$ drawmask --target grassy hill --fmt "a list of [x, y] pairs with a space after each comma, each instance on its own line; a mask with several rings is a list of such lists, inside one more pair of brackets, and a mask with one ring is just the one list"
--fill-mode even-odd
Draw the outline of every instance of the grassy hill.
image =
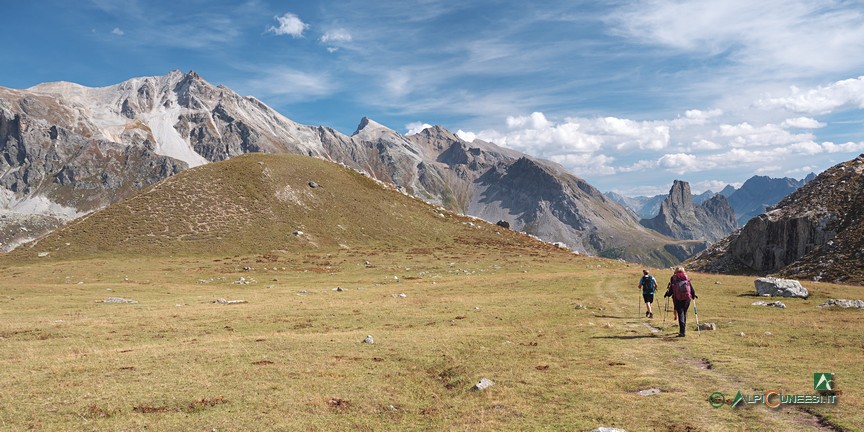
[[550, 247], [531, 240], [526, 236], [469, 218], [452, 214], [378, 183], [352, 170], [315, 158], [293, 155], [249, 154], [218, 163], [206, 165], [180, 173], [131, 198], [73, 222], [33, 244], [18, 249], [11, 254], [14, 258], [75, 259], [96, 256], [131, 256], [212, 255], [361, 248], [379, 251], [404, 251], [420, 248], [447, 248], [459, 243], [481, 243], [489, 246]]
[[[332, 164], [296, 156], [250, 155], [184, 172], [138, 196], [75, 223], [27, 248], [0, 258], [0, 414], [0, 430], [323, 430], [587, 430], [604, 426], [636, 431], [815, 430], [864, 430], [864, 373], [861, 368], [863, 311], [816, 308], [828, 298], [861, 298], [859, 288], [810, 282], [810, 299], [784, 299], [787, 309], [756, 307], [752, 277], [693, 274], [700, 320], [716, 323], [718, 330], [695, 333], [692, 309], [688, 338], [674, 338], [678, 327], [663, 319], [662, 297], [651, 320], [639, 316], [641, 297], [636, 288], [642, 267], [621, 261], [579, 256], [497, 227], [448, 214]], [[787, 394], [813, 394], [813, 372], [834, 372], [837, 404], [730, 409], [733, 396], [777, 390]], [[723, 392], [728, 404], [713, 409], [707, 400], [713, 392]], [[483, 377], [497, 384], [481, 392], [470, 388]], [[103, 302], [111, 296], [138, 302], [123, 304]], [[642, 397], [638, 391], [657, 388], [661, 393]], [[653, 269], [662, 287], [668, 273]], [[219, 304], [217, 299], [243, 300], [247, 303]], [[375, 344], [360, 342], [372, 334]]]

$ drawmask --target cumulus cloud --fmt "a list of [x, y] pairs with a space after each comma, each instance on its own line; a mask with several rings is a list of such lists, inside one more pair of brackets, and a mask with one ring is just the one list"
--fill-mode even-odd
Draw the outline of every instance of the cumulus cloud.
[[475, 134], [476, 133], [463, 131], [464, 130], [460, 129], [455, 133], [459, 138], [467, 142], [473, 142], [476, 138], [477, 140], [477, 135]]
[[725, 138], [728, 146], [737, 147], [755, 147], [780, 146], [809, 141], [815, 138], [811, 133], [794, 134], [775, 124], [768, 124], [761, 126], [754, 126], [746, 122], [735, 125], [723, 124], [713, 133], [714, 137]]
[[566, 167], [577, 167], [580, 171], [589, 169], [592, 175], [611, 175], [616, 173], [615, 168], [611, 166], [615, 159], [609, 156], [601, 154], [574, 154], [553, 155], [549, 159]]
[[272, 26], [268, 28], [268, 31], [277, 35], [288, 35], [294, 38], [298, 38], [302, 36], [304, 31], [310, 26], [305, 23], [296, 15], [292, 13], [287, 13], [282, 16], [274, 16], [278, 23], [278, 26]]
[[122, 36], [126, 33], [123, 30], [118, 27], [114, 27], [116, 28], [112, 29], [111, 33], [118, 36]]
[[430, 124], [421, 122], [412, 122], [405, 125], [405, 128], [407, 131], [405, 135], [413, 135], [421, 132], [425, 129], [433, 127]]
[[593, 118], [568, 118], [561, 122], [550, 121], [542, 112], [535, 112], [527, 116], [511, 116], [506, 119], [507, 131], [503, 132], [488, 130], [477, 133], [475, 137], [524, 152], [544, 157], [575, 153], [592, 153], [606, 147], [622, 150], [644, 149], [657, 150], [665, 148], [669, 142], [669, 126], [655, 122], [641, 122], [613, 117]]
[[680, 117], [670, 122], [670, 125], [679, 129], [689, 126], [696, 125], [704, 125], [710, 120], [719, 117], [725, 113], [719, 109], [708, 110], [706, 111], [695, 109], [685, 111], [684, 117]]
[[822, 123], [812, 118], [806, 117], [798, 117], [784, 120], [781, 124], [781, 127], [787, 128], [810, 129], [815, 129], [825, 127], [826, 123]]
[[856, 108], [864, 108], [864, 76], [853, 79], [841, 80], [826, 86], [821, 86], [805, 91], [793, 86], [787, 95], [773, 98], [769, 97], [758, 100], [754, 105], [760, 108], [769, 109], [782, 108], [792, 112], [811, 114], [826, 114], [843, 109]]
[[690, 172], [698, 171], [705, 168], [704, 164], [701, 164], [697, 157], [692, 154], [680, 153], [663, 155], [658, 161], [658, 166], [676, 174], [681, 175]]

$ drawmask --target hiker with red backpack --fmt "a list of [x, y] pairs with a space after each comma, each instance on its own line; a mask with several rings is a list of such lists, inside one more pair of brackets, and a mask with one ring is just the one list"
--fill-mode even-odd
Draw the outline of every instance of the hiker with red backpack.
[[642, 289], [642, 293], [643, 299], [646, 305], [646, 310], [645, 317], [649, 318], [653, 318], [652, 304], [654, 300], [655, 291], [657, 284], [655, 278], [651, 275], [647, 269], [643, 269], [643, 276], [640, 280], [638, 287]]
[[685, 337], [686, 329], [686, 314], [692, 300], [697, 298], [689, 278], [685, 272], [682, 266], [676, 267], [673, 275], [670, 280], [667, 291], [663, 297], [672, 297], [675, 310], [679, 324], [679, 332], [678, 337]]

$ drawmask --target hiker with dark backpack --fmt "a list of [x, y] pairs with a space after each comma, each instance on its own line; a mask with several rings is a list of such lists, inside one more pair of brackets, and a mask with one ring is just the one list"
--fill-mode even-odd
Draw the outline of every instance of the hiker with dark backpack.
[[692, 300], [697, 298], [689, 278], [685, 272], [683, 267], [678, 266], [670, 280], [667, 291], [664, 297], [672, 297], [675, 310], [679, 324], [679, 332], [678, 337], [685, 337], [686, 329], [686, 314]]
[[640, 280], [638, 287], [642, 289], [642, 296], [647, 308], [645, 316], [648, 318], [653, 318], [652, 304], [654, 300], [655, 291], [657, 284], [655, 278], [651, 275], [647, 269], [643, 269], [643, 276]]

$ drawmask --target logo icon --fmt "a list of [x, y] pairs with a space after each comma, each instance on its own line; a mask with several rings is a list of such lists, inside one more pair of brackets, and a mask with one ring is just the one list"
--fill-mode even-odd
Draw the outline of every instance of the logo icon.
[[740, 390], [739, 390], [736, 395], [731, 406], [733, 408], [735, 408], [738, 404], [744, 400], [743, 394], [742, 394]]
[[712, 407], [716, 409], [722, 407], [725, 402], [725, 395], [721, 392], [713, 392], [709, 397], [709, 402]]
[[833, 390], [833, 373], [814, 373], [814, 389], [818, 391], [829, 391]]

